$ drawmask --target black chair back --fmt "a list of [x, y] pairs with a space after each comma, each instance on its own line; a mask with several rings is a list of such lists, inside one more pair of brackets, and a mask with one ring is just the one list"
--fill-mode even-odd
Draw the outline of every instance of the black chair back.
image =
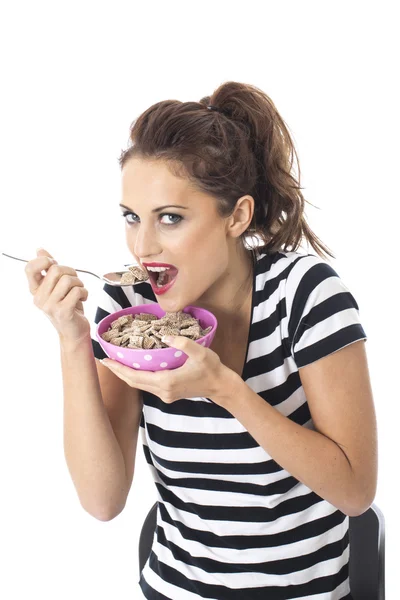
[[156, 526], [156, 520], [157, 508], [158, 502], [155, 502], [146, 517], [141, 530], [139, 541], [139, 574], [141, 573], [148, 558], [150, 554], [152, 544], [155, 530]]
[[366, 512], [359, 516], [349, 518], [349, 538], [350, 548], [349, 571], [351, 593], [354, 600], [385, 600], [385, 526], [383, 514], [376, 505], [372, 504]]

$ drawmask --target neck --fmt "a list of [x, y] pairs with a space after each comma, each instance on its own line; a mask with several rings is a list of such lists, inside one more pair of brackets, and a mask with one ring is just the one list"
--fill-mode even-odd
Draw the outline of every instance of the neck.
[[204, 307], [215, 315], [218, 321], [217, 335], [228, 334], [248, 319], [248, 314], [251, 309], [251, 304], [253, 285], [253, 253], [243, 247], [239, 252], [235, 253], [234, 257], [228, 267], [225, 275], [209, 297], [204, 299], [198, 303], [198, 306]]

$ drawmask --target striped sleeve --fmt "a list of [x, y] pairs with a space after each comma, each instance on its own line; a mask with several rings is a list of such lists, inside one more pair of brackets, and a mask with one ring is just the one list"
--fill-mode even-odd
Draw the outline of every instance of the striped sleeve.
[[320, 258], [312, 255], [306, 255], [297, 259], [289, 273], [286, 282], [286, 303], [288, 335], [288, 339], [292, 355], [298, 368], [303, 367], [356, 341], [367, 338], [359, 318], [359, 308], [355, 299], [334, 269]]
[[105, 284], [100, 294], [100, 295], [94, 317], [91, 322], [91, 335], [93, 351], [95, 358], [99, 359], [108, 358], [97, 340], [96, 333], [98, 323], [104, 318], [110, 314], [131, 306], [133, 306], [127, 295], [121, 287], [117, 287]]

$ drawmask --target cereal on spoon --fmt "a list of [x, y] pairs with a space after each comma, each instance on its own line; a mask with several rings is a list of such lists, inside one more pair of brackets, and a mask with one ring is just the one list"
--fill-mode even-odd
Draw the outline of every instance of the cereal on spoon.
[[121, 278], [121, 284], [133, 284], [139, 282], [145, 281], [149, 279], [148, 273], [137, 266], [130, 266], [128, 271], [124, 273]]

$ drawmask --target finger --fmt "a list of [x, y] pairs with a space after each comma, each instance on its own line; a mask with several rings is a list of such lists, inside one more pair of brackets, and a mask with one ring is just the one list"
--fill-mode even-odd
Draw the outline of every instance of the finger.
[[[132, 387], [130, 382], [127, 377], [125, 377], [122, 373], [118, 372], [111, 367], [107, 365], [106, 365], [115, 375], [130, 386]], [[103, 364], [105, 364], [103, 360], [99, 361]]]
[[41, 284], [45, 276], [42, 273], [42, 271], [48, 271], [51, 266], [58, 263], [55, 259], [45, 256], [40, 256], [40, 257], [33, 259], [27, 263], [25, 267], [25, 271], [28, 281], [29, 291], [34, 295], [37, 291]]
[[[35, 303], [42, 306], [54, 292], [60, 282], [60, 286], [56, 294], [56, 298], [59, 300], [63, 299], [70, 290], [72, 285], [77, 285], [80, 281], [79, 285], [83, 286], [83, 283], [79, 279], [75, 270], [66, 266], [55, 264], [50, 266], [45, 277], [42, 281], [37, 290], [35, 296]], [[62, 278], [64, 281], [61, 282]]]
[[[62, 301], [67, 298], [70, 292], [75, 288], [84, 288], [84, 284], [78, 277], [68, 273], [63, 273], [56, 283], [51, 293], [52, 302], [56, 303]], [[46, 280], [43, 284], [43, 294], [46, 295], [47, 291], [46, 287], [47, 283]], [[50, 279], [49, 283], [49, 287], [51, 286], [52, 282]]]
[[37, 250], [36, 248], [37, 257], [47, 257], [53, 261], [53, 264], [58, 264], [58, 263], [55, 259], [48, 251], [43, 248], [38, 248]]
[[197, 343], [185, 336], [163, 336], [161, 341], [165, 343], [169, 346], [177, 349], [182, 351], [186, 354], [191, 358], [195, 359], [199, 359], [204, 357], [206, 349], [199, 343]]
[[[108, 365], [107, 364], [107, 368], [109, 368], [115, 375], [126, 383], [131, 387], [133, 388], [142, 390], [157, 396], [160, 395], [156, 392], [160, 391], [152, 386], [150, 386], [133, 384], [133, 383], [130, 378], [126, 377], [125, 375], [118, 371]], [[103, 360], [99, 361], [103, 364], [105, 364]]]
[[84, 312], [82, 303], [87, 300], [88, 296], [88, 291], [86, 288], [79, 286], [75, 286], [69, 290], [65, 297], [60, 303], [60, 307], [63, 309], [68, 307], [72, 310], [76, 310]]
[[133, 382], [148, 385], [158, 385], [160, 377], [160, 372], [144, 371], [129, 367], [120, 363], [119, 361], [111, 359], [103, 359], [102, 363], [115, 371], [128, 378]]
[[43, 310], [53, 323], [62, 323], [64, 324], [69, 322], [76, 317], [77, 312], [84, 316], [84, 311], [82, 302], [87, 298], [88, 293], [86, 289], [81, 287], [73, 287], [68, 293], [64, 300], [57, 303], [52, 301], [39, 307]]
[[50, 258], [54, 258], [53, 257], [48, 251], [43, 248], [39, 248], [35, 250], [37, 251], [36, 252], [38, 257], [41, 256], [46, 256]]
[[115, 360], [109, 359], [104, 359], [100, 362], [106, 366], [132, 387], [146, 391], [158, 395], [161, 390], [160, 380], [164, 372], [159, 372], [143, 371], [128, 367]]
[[[77, 288], [72, 288], [61, 303], [61, 307], [66, 304], [70, 306], [72, 309], [81, 312], [84, 316], [85, 312], [83, 309], [83, 304], [88, 298], [89, 293], [86, 288], [76, 287]], [[79, 290], [75, 293], [74, 290]]]

